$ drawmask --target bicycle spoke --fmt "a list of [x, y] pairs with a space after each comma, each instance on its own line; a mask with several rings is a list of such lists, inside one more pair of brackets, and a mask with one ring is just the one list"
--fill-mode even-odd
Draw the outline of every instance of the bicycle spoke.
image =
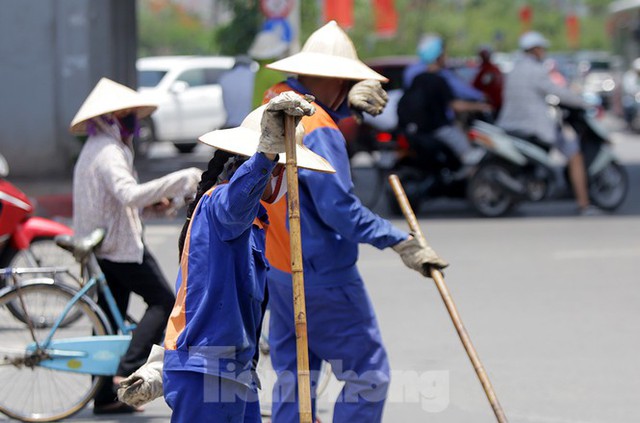
[[[17, 318], [8, 309], [8, 304], [17, 301], [17, 290], [10, 291], [11, 295], [0, 298], [0, 336], [4, 340], [0, 352], [0, 379], [4, 382], [0, 388], [0, 410], [11, 416], [21, 419], [33, 419], [44, 421], [59, 420], [75, 412], [91, 400], [99, 379], [92, 380], [90, 375], [47, 368], [39, 366], [40, 360], [47, 360], [46, 350], [27, 353], [27, 345], [45, 340], [50, 335], [52, 325], [73, 295], [56, 286], [47, 284], [36, 284], [19, 287], [27, 306], [22, 308], [28, 313], [25, 321], [33, 323], [33, 334], [28, 329], [28, 325]], [[77, 318], [68, 324], [58, 327], [52, 336], [53, 348], [57, 339], [78, 338], [105, 333], [101, 319], [85, 304], [81, 302], [75, 304], [69, 311], [69, 315], [76, 314]]]

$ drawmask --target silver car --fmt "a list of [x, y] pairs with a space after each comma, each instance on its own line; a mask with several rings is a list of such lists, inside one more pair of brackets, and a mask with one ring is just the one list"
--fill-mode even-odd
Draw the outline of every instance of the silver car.
[[136, 147], [138, 153], [145, 154], [151, 141], [172, 142], [181, 153], [191, 152], [195, 147], [199, 136], [209, 131], [223, 127], [227, 118], [223, 98], [222, 89], [218, 82], [221, 75], [234, 66], [235, 58], [218, 56], [211, 57], [201, 56], [158, 56], [138, 59], [136, 64], [138, 75], [138, 91], [147, 95], [159, 104], [157, 111], [141, 123]]

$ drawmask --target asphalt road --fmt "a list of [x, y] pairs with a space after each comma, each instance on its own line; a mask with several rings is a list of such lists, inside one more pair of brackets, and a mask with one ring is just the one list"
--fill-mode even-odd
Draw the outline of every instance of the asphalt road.
[[[640, 421], [640, 366], [636, 358], [640, 345], [640, 291], [635, 284], [640, 280], [640, 137], [620, 132], [613, 134], [618, 155], [629, 170], [631, 188], [626, 203], [615, 214], [584, 218], [576, 217], [574, 204], [570, 200], [523, 206], [509, 218], [487, 219], [477, 218], [462, 201], [443, 201], [425, 205], [420, 212], [420, 223], [433, 247], [452, 264], [446, 272], [447, 284], [510, 422], [533, 423], [635, 423]], [[395, 253], [362, 245], [359, 266], [376, 309], [394, 376], [385, 413], [384, 422], [422, 422], [479, 423], [496, 421], [434, 284], [405, 268]], [[147, 241], [171, 281], [177, 272], [175, 244], [182, 221], [152, 221], [147, 228]], [[192, 154], [176, 158], [170, 146], [159, 146], [155, 157], [138, 165], [145, 177], [193, 164], [204, 167], [211, 151], [200, 147]], [[136, 421], [155, 422], [168, 421], [169, 411], [161, 399], [149, 405], [144, 413], [132, 417], [94, 418], [88, 409], [69, 421]], [[320, 407], [322, 422], [331, 421], [331, 393], [335, 394], [336, 384], [332, 384]], [[366, 189], [366, 170], [355, 170], [359, 189]], [[137, 314], [144, 308], [137, 299], [132, 306]], [[403, 220], [392, 220], [401, 229], [407, 226]], [[383, 203], [376, 210], [386, 213]]]

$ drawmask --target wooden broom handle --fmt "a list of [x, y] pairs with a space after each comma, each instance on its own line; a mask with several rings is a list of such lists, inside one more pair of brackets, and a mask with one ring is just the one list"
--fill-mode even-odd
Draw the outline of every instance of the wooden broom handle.
[[[430, 273], [444, 302], [455, 327], [488, 399], [499, 423], [507, 423], [507, 419], [494, 391], [492, 385], [472, 343], [468, 333], [464, 326], [441, 272], [435, 268], [431, 267]], [[389, 175], [389, 180], [400, 207], [412, 232], [418, 237], [425, 239], [419, 224], [400, 181], [396, 174]]]
[[296, 341], [299, 408], [300, 423], [312, 423], [312, 418], [308, 345], [306, 311], [301, 242], [299, 192], [295, 132], [295, 118], [285, 113], [285, 141], [286, 155], [287, 195], [291, 258], [291, 263], [293, 286], [293, 301]]

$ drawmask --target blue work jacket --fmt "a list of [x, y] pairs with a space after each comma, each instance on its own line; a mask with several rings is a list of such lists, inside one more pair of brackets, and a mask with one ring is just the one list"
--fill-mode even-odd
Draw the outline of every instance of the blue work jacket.
[[238, 168], [228, 184], [219, 185], [203, 196], [194, 212], [185, 242], [176, 284], [177, 298], [168, 323], [165, 344], [164, 369], [191, 371], [210, 374], [235, 380], [248, 386], [252, 386], [251, 362], [256, 348], [256, 337], [261, 319], [261, 305], [264, 295], [268, 262], [265, 256], [265, 229], [268, 225], [266, 210], [259, 202], [275, 164], [259, 152]]

